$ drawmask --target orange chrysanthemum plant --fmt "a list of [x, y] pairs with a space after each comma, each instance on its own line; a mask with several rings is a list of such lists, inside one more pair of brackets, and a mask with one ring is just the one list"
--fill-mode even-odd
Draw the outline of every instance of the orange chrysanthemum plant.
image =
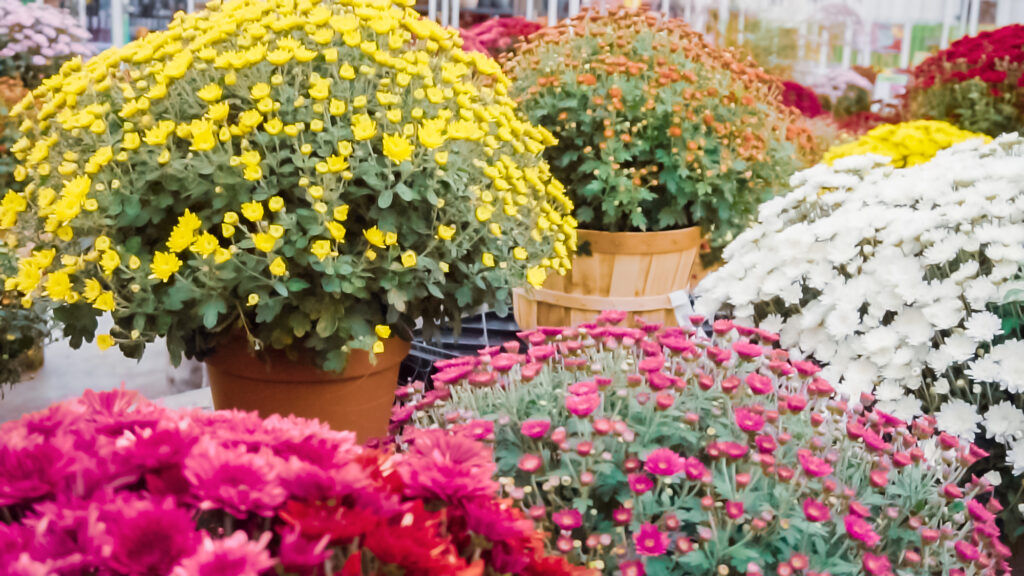
[[790, 175], [802, 165], [797, 148], [811, 145], [809, 132], [795, 124], [795, 113], [778, 102], [779, 84], [755, 64], [738, 60], [731, 52], [713, 47], [682, 21], [634, 10], [624, 9], [604, 15], [594, 9], [534, 35], [504, 67], [513, 81], [511, 93], [531, 121], [552, 128], [559, 142], [544, 152], [554, 174], [570, 192], [581, 227], [615, 232], [668, 230], [700, 225], [709, 237], [715, 254], [754, 218], [758, 204], [783, 189]]

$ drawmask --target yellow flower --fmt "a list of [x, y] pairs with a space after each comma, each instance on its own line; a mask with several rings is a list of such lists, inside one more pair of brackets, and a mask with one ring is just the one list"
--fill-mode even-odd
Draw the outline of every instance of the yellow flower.
[[390, 326], [386, 325], [376, 325], [374, 329], [377, 336], [381, 339], [387, 339], [391, 337], [391, 330]]
[[141, 265], [141, 261], [136, 255], [131, 255], [129, 259], [129, 269], [134, 270], [138, 269]]
[[210, 105], [206, 114], [206, 117], [210, 120], [215, 122], [224, 120], [228, 115], [230, 111], [230, 107], [227, 102], [217, 102], [217, 103]]
[[326, 100], [330, 95], [331, 78], [324, 78], [316, 77], [311, 80], [311, 86], [309, 89], [309, 96], [315, 100]]
[[201, 120], [193, 120], [191, 124], [192, 144], [189, 149], [195, 151], [207, 151], [212, 149], [216, 145], [217, 141], [213, 131], [213, 126], [209, 121], [200, 119]]
[[435, 162], [440, 166], [444, 166], [448, 163], [449, 153], [446, 151], [439, 151], [435, 153], [434, 158]]
[[393, 245], [397, 243], [397, 234], [393, 232], [386, 232], [384, 239], [385, 245], [389, 246]]
[[445, 262], [439, 262], [438, 265], [440, 269], [443, 273], [448, 273], [450, 269], [449, 263]]
[[268, 201], [268, 207], [271, 212], [277, 212], [281, 210], [284, 206], [284, 199], [279, 196], [272, 196]]
[[104, 312], [110, 312], [114, 310], [116, 306], [115, 305], [114, 297], [113, 293], [109, 291], [104, 291], [93, 303], [93, 307]]
[[264, 122], [264, 129], [268, 134], [272, 135], [276, 135], [280, 133], [284, 127], [283, 121], [276, 117]]
[[251, 307], [255, 306], [259, 303], [260, 299], [259, 295], [255, 293], [249, 293], [247, 300], [247, 306]]
[[122, 149], [127, 150], [134, 150], [138, 148], [141, 143], [141, 139], [138, 133], [134, 132], [128, 132], [123, 135], [121, 146]]
[[332, 222], [327, 222], [326, 226], [333, 239], [338, 242], [344, 242], [346, 231], [344, 226], [336, 222], [330, 221]]
[[495, 266], [495, 262], [493, 253], [488, 252], [484, 252], [481, 259], [484, 266], [491, 267]]
[[66, 272], [59, 271], [49, 274], [45, 286], [46, 293], [51, 299], [59, 301], [66, 299], [72, 291], [72, 287], [69, 276]]
[[347, 220], [349, 211], [349, 205], [345, 204], [344, 205], [340, 205], [334, 208], [333, 213], [333, 218], [338, 221], [343, 222]]
[[269, 96], [271, 89], [270, 84], [260, 82], [252, 86], [250, 90], [250, 94], [253, 100], [260, 100]]
[[285, 230], [283, 226], [278, 224], [271, 224], [268, 229], [268, 233], [275, 238], [279, 239], [283, 237]]
[[88, 278], [85, 282], [85, 288], [82, 295], [90, 303], [96, 300], [103, 291], [102, 286], [99, 281], [94, 278]]
[[401, 258], [402, 265], [407, 268], [415, 266], [417, 262], [417, 257], [415, 252], [411, 250], [408, 250], [402, 253]]
[[105, 236], [100, 236], [95, 240], [94, 244], [94, 248], [98, 251], [102, 251], [109, 250], [111, 245], [111, 241], [109, 237]]
[[371, 245], [381, 248], [385, 247], [385, 241], [384, 243], [385, 235], [377, 226], [371, 228], [363, 231], [364, 236]]
[[379, 340], [374, 342], [372, 350], [374, 354], [381, 354], [385, 351], [385, 346], [383, 342]]
[[237, 213], [231, 211], [224, 213], [223, 220], [224, 223], [234, 225], [238, 223], [239, 219]]
[[332, 246], [330, 241], [321, 239], [322, 240], [316, 240], [312, 242], [310, 252], [321, 261], [331, 254], [332, 250]]
[[241, 208], [242, 215], [251, 222], [256, 222], [261, 220], [264, 215], [264, 209], [261, 203], [257, 201], [242, 203]]
[[423, 121], [419, 129], [417, 134], [420, 144], [429, 149], [437, 148], [445, 143], [447, 136], [445, 132], [446, 122], [445, 118], [437, 118]]
[[371, 119], [369, 115], [364, 113], [353, 116], [351, 127], [355, 138], [361, 141], [370, 139], [377, 133], [377, 123]]
[[109, 277], [120, 266], [121, 262], [120, 256], [116, 251], [110, 250], [106, 250], [102, 252], [99, 264], [104, 274]]
[[261, 232], [253, 235], [253, 241], [256, 248], [264, 252], [270, 252], [274, 248], [277, 239], [271, 234]]
[[518, 246], [513, 249], [513, 257], [517, 260], [526, 260], [528, 256], [527, 250], [522, 247]]
[[541, 288], [547, 276], [545, 269], [539, 266], [533, 266], [527, 272], [527, 279], [528, 283], [535, 287]]
[[489, 205], [482, 205], [477, 207], [475, 214], [476, 219], [481, 222], [484, 222], [490, 219], [494, 211], [494, 207]]
[[384, 155], [391, 159], [394, 163], [399, 164], [411, 158], [414, 148], [411, 142], [403, 136], [388, 134], [383, 135], [383, 149]]
[[262, 178], [263, 174], [261, 166], [257, 165], [247, 165], [243, 170], [243, 178], [250, 181], [257, 181]]
[[348, 63], [344, 63], [339, 69], [339, 76], [343, 79], [347, 80], [351, 80], [355, 78], [355, 69]]
[[219, 100], [222, 95], [222, 89], [217, 83], [209, 83], [198, 91], [197, 92], [197, 96], [205, 102], [214, 102]]
[[456, 226], [448, 226], [443, 224], [438, 226], [438, 230], [437, 234], [440, 239], [445, 240], [451, 240], [454, 235], [456, 231]]
[[153, 261], [150, 266], [151, 272], [150, 277], [158, 279], [165, 282], [181, 267], [182, 263], [175, 253], [171, 253], [158, 251], [155, 252]]
[[344, 115], [347, 109], [347, 105], [345, 101], [335, 99], [331, 99], [329, 105], [328, 109], [329, 113], [333, 116], [339, 116]]
[[271, 274], [275, 276], [284, 276], [287, 272], [287, 267], [285, 261], [279, 256], [273, 260], [269, 267]]
[[204, 257], [206, 257], [212, 254], [220, 248], [219, 241], [213, 235], [208, 232], [204, 232], [196, 238], [190, 247], [190, 251], [197, 253]]
[[114, 338], [108, 334], [101, 334], [97, 335], [96, 342], [97, 346], [101, 351], [105, 351], [111, 347], [116, 343]]

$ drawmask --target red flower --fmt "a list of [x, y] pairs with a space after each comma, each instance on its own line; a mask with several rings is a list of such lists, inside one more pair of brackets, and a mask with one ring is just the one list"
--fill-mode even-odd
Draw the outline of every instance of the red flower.
[[642, 494], [651, 490], [654, 486], [653, 482], [647, 475], [634, 473], [628, 475], [628, 482], [632, 491], [637, 494]]
[[567, 395], [565, 398], [565, 405], [567, 410], [571, 413], [579, 417], [584, 417], [589, 415], [595, 411], [601, 402], [601, 396], [597, 393], [592, 394], [580, 395]]
[[525, 472], [532, 473], [540, 469], [543, 463], [541, 457], [534, 454], [524, 454], [520, 459], [517, 467]]
[[759, 432], [764, 426], [765, 422], [764, 418], [750, 410], [745, 408], [736, 408], [734, 412], [735, 420], [738, 427], [743, 430], [749, 432]]
[[813, 455], [809, 449], [801, 449], [797, 451], [798, 459], [805, 473], [813, 477], [819, 477], [826, 476], [832, 473], [833, 469], [831, 465], [824, 460]]
[[873, 529], [872, 525], [864, 519], [858, 516], [850, 514], [844, 518], [844, 523], [847, 534], [854, 539], [863, 542], [867, 547], [872, 548], [882, 539]]

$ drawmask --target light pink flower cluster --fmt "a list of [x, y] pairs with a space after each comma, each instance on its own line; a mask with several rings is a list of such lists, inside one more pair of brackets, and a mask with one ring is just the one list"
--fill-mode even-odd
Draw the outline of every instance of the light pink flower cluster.
[[774, 347], [778, 335], [719, 319], [703, 330], [704, 318], [693, 317], [691, 327], [666, 329], [638, 321], [637, 328], [619, 326], [626, 315], [605, 312], [596, 323], [570, 328], [544, 328], [519, 334], [528, 346], [516, 342], [481, 350], [478, 355], [439, 363], [433, 391], [414, 385], [401, 389], [403, 405], [395, 409], [394, 426], [400, 442], [437, 426], [458, 437], [479, 429], [495, 446], [498, 482], [525, 512], [551, 529], [549, 546], [575, 562], [612, 574], [719, 573], [743, 565], [746, 575], [777, 574], [820, 576], [858, 571], [875, 576], [912, 573], [923, 575], [1006, 575], [1009, 550], [1000, 541], [994, 515], [1001, 509], [986, 481], [968, 476], [966, 470], [986, 453], [936, 430], [930, 417], [909, 423], [882, 412], [850, 407], [820, 375], [818, 366]]

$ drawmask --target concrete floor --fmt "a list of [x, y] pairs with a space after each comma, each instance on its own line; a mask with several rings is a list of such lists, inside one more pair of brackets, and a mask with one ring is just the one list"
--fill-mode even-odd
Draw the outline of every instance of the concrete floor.
[[[137, 390], [150, 399], [168, 398], [165, 404], [177, 408], [189, 406], [212, 407], [207, 388], [194, 390], [203, 381], [202, 365], [184, 364], [178, 368], [172, 367], [163, 341], [148, 346], [142, 360], [125, 359], [115, 347], [102, 352], [93, 344], [86, 343], [78, 350], [73, 350], [64, 339], [48, 344], [44, 352], [44, 365], [39, 371], [26, 375], [21, 383], [3, 390], [3, 395], [0, 399], [0, 422], [16, 419], [25, 414], [42, 409], [52, 403], [78, 396], [88, 389], [100, 391], [115, 389], [124, 384], [125, 388]], [[110, 328], [101, 324], [101, 333]]]

